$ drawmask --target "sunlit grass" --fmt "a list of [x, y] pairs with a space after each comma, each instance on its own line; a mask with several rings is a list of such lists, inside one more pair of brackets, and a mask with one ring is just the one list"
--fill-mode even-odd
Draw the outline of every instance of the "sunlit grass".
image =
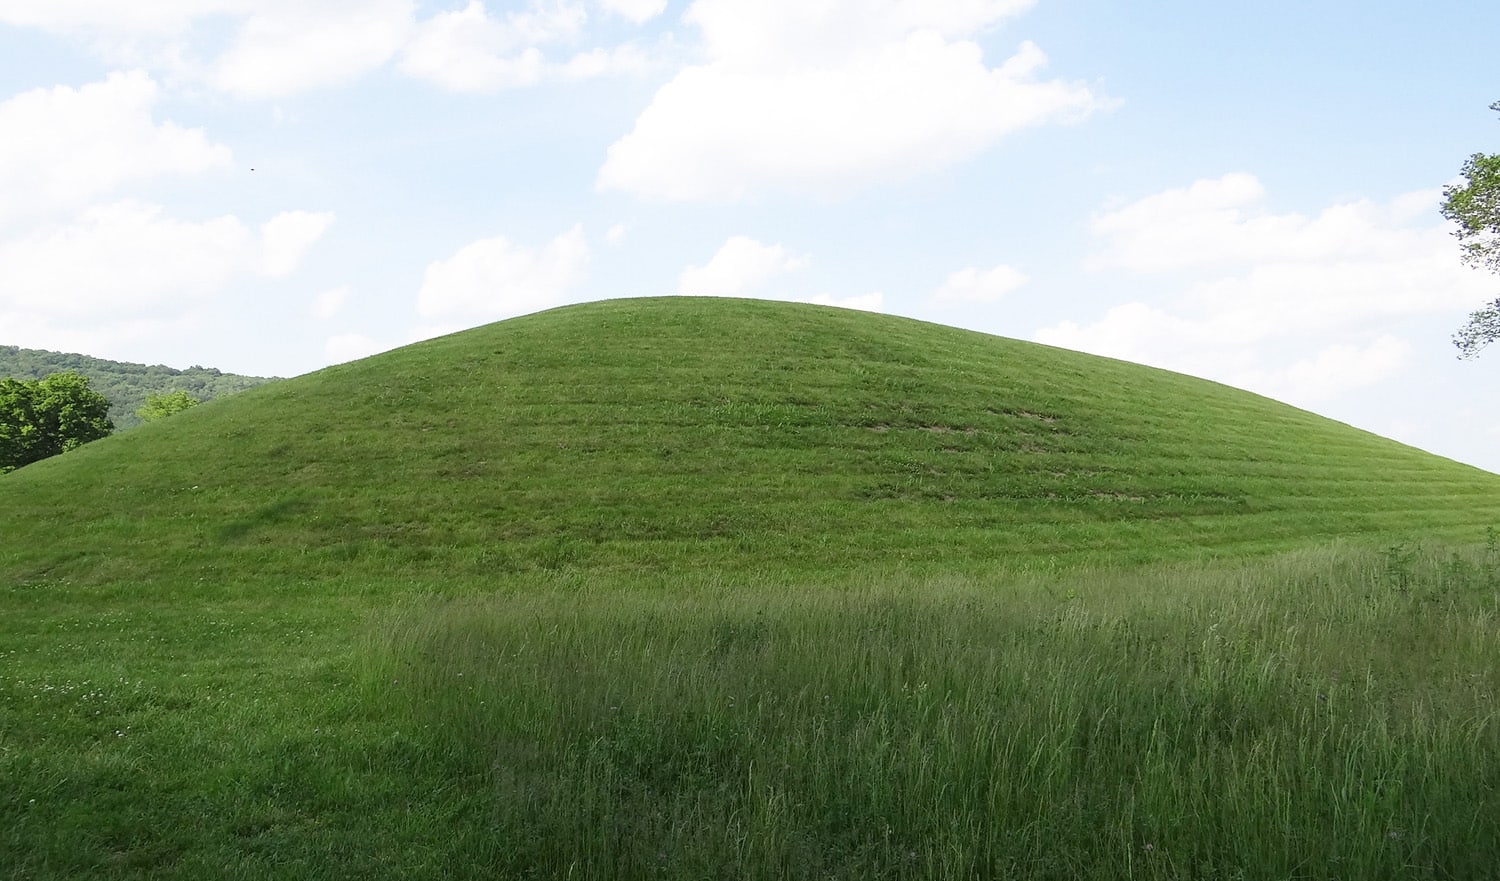
[[1147, 367], [899, 318], [787, 303], [669, 298], [586, 304], [514, 319], [241, 393], [19, 470], [0, 481], [0, 579], [99, 585], [263, 582], [267, 588], [342, 580], [442, 583], [458, 593], [563, 570], [634, 582], [678, 570], [805, 573], [824, 580], [883, 567], [978, 575], [1016, 566], [1113, 564], [1265, 553], [1340, 537], [1409, 535], [1464, 540], [1500, 519], [1500, 478], [1239, 390]]
[[509, 876], [825, 878], [1480, 878], [1492, 871], [1500, 839], [1499, 558], [1412, 553], [1393, 572], [1391, 557], [1345, 551], [1309, 553], [1254, 567], [1075, 575], [1063, 580], [872, 584], [861, 590], [680, 590], [615, 595], [538, 594], [416, 603], [377, 630], [388, 662], [372, 670], [372, 688], [404, 698], [410, 725], [432, 731], [445, 767], [489, 792], [487, 859]]
[[1491, 548], [1459, 552], [1408, 546], [1391, 550], [1329, 549], [1242, 563], [974, 578], [887, 577], [833, 586], [804, 580], [703, 578], [689, 572], [630, 589], [569, 575], [490, 595], [279, 599], [213, 589], [172, 602], [74, 596], [69, 606], [33, 588], [8, 589], [0, 652], [0, 858], [15, 877], [742, 878], [1489, 878], [1500, 841], [1500, 664], [1500, 564]]

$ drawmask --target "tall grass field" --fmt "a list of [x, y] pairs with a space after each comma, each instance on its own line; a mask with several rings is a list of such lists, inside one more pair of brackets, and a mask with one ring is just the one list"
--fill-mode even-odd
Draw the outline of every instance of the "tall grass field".
[[1237, 390], [1143, 367], [900, 319], [788, 304], [672, 298], [591, 304], [515, 319], [225, 398], [0, 477], [0, 878], [943, 879], [1492, 878], [1500, 865], [1500, 478]]

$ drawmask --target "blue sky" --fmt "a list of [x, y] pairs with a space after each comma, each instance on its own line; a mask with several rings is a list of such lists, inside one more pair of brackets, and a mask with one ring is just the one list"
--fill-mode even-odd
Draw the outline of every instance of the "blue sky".
[[0, 343], [243, 373], [292, 375], [439, 334], [569, 302], [672, 293], [773, 297], [866, 308], [1135, 360], [1238, 385], [1487, 469], [1500, 472], [1500, 350], [1460, 363], [1448, 338], [1469, 312], [1500, 294], [1500, 278], [1464, 267], [1436, 206], [1468, 153], [1500, 151], [1500, 120], [1485, 107], [1500, 96], [1500, 5], [1465, 2], [1100, 3], [1093, 0], [426, 0], [0, 0]]

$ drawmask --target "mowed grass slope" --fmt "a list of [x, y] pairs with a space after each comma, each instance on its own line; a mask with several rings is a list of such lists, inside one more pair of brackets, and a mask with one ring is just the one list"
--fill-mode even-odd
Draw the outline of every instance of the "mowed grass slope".
[[903, 319], [794, 304], [669, 298], [595, 303], [511, 320], [252, 391], [24, 469], [0, 485], [0, 578], [108, 583], [170, 579], [341, 578], [485, 583], [548, 569], [630, 577], [682, 566], [697, 570], [827, 572], [897, 566], [955, 571], [1085, 560], [1149, 560], [1288, 548], [1331, 537], [1386, 534], [1463, 535], [1500, 520], [1500, 478], [1242, 391], [1140, 366]]
[[1162, 371], [900, 319], [788, 304], [674, 298], [589, 304], [516, 319], [216, 401], [0, 478], [0, 877], [188, 879], [871, 879], [1491, 878], [1500, 843], [1500, 546], [1472, 546], [1500, 521], [1500, 478], [1242, 392]]

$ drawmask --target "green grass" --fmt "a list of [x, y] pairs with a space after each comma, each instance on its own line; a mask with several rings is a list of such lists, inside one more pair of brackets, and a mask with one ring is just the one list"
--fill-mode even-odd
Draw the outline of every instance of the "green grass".
[[1500, 557], [1491, 550], [1481, 561], [1413, 555], [1404, 592], [1379, 557], [1364, 552], [1302, 554], [1250, 569], [1182, 569], [1000, 584], [966, 582], [883, 584], [852, 592], [659, 592], [601, 597], [551, 593], [420, 604], [384, 625], [388, 663], [372, 675], [377, 687], [409, 702], [408, 725], [427, 727], [451, 774], [482, 782], [488, 795], [486, 860], [502, 877], [759, 878], [1488, 878], [1500, 843], [1500, 719], [1496, 715]]
[[183, 581], [288, 583], [332, 579], [480, 585], [566, 568], [629, 581], [676, 568], [838, 574], [875, 567], [982, 572], [1001, 566], [1143, 561], [1275, 551], [1337, 536], [1411, 534], [1465, 539], [1500, 519], [1500, 478], [1254, 395], [1165, 371], [903, 319], [794, 304], [673, 298], [588, 304], [516, 319], [221, 399], [9, 475], [0, 512], [0, 578], [97, 584]]
[[1148, 368], [894, 318], [783, 304], [676, 298], [592, 304], [516, 319], [219, 400], [0, 478], [0, 874], [23, 878], [1487, 878], [1500, 846], [1500, 754], [1496, 716], [1498, 575], [1494, 548], [1464, 547], [1500, 521], [1500, 479], [1244, 392]]
[[1500, 841], [1500, 626], [1500, 558], [1493, 550], [1384, 552], [1348, 548], [1300, 552], [1250, 564], [1188, 565], [991, 580], [921, 579], [830, 589], [795, 583], [706, 584], [686, 576], [633, 592], [562, 577], [529, 590], [475, 597], [412, 597], [366, 615], [333, 600], [287, 608], [221, 598], [208, 619], [201, 603], [63, 608], [39, 603], [0, 624], [11, 650], [0, 662], [0, 862], [23, 878], [557, 878], [1489, 878]]

